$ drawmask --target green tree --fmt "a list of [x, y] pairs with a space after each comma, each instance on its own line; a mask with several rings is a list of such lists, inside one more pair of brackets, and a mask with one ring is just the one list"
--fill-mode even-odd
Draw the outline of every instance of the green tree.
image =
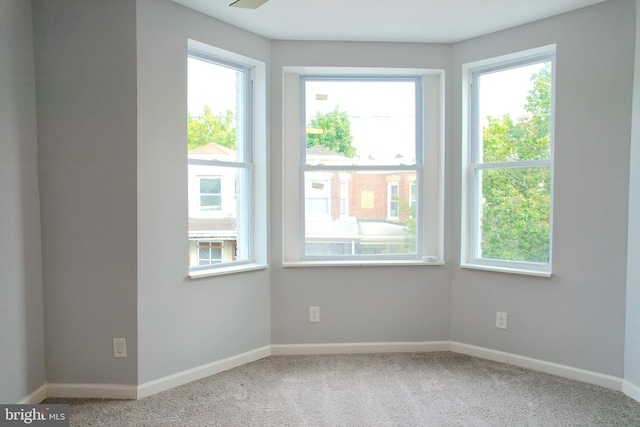
[[337, 105], [334, 110], [326, 113], [317, 112], [315, 116], [310, 122], [309, 127], [313, 129], [321, 129], [322, 133], [307, 133], [307, 148], [315, 146], [321, 146], [326, 148], [333, 152], [341, 154], [347, 157], [353, 157], [356, 153], [356, 149], [352, 146], [353, 138], [351, 131], [351, 124], [348, 116], [345, 111], [340, 111]]
[[[400, 212], [404, 215], [406, 215], [406, 219], [402, 220], [403, 229], [408, 235], [400, 246], [398, 253], [407, 254], [415, 254], [417, 249], [416, 240], [417, 232], [416, 209], [410, 205], [409, 201], [403, 198], [398, 198]], [[414, 195], [414, 201], [415, 199], [415, 193]]]
[[209, 106], [205, 104], [203, 116], [194, 117], [188, 112], [188, 149], [189, 151], [212, 142], [228, 148], [235, 149], [236, 139], [236, 135], [234, 115], [232, 111], [228, 109], [225, 114], [219, 116], [214, 114]]
[[[550, 168], [545, 166], [490, 169], [482, 171], [482, 236], [481, 245], [483, 258], [535, 262], [547, 262], [549, 254], [550, 175]], [[551, 68], [547, 65], [531, 77], [533, 84], [524, 107], [526, 114], [515, 122], [508, 114], [500, 118], [488, 117], [488, 123], [483, 130], [483, 163], [549, 159], [550, 153]]]

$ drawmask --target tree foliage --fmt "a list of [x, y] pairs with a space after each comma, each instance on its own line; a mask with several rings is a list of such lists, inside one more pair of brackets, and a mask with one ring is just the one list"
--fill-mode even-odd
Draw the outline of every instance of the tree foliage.
[[[399, 208], [402, 215], [407, 217], [402, 221], [403, 229], [408, 235], [400, 246], [398, 253], [407, 254], [416, 254], [417, 248], [417, 232], [416, 211], [415, 207], [411, 206], [408, 200], [399, 197]], [[415, 191], [415, 187], [413, 187], [411, 191]], [[415, 193], [414, 195], [414, 201], [415, 199]]]
[[[481, 257], [491, 259], [536, 262], [547, 262], [549, 256], [550, 216], [550, 167], [542, 166], [486, 169], [481, 172], [482, 192]], [[551, 68], [547, 65], [531, 77], [533, 85], [529, 92], [524, 110], [526, 114], [514, 121], [508, 114], [501, 118], [489, 117], [488, 123], [483, 129], [483, 163], [535, 160], [549, 159], [550, 147]]]
[[224, 114], [219, 116], [214, 114], [209, 106], [205, 104], [203, 116], [195, 117], [188, 113], [188, 149], [189, 151], [212, 142], [228, 148], [235, 149], [236, 137], [235, 121], [233, 112], [229, 109]]
[[353, 137], [351, 133], [351, 124], [346, 111], [340, 111], [337, 105], [334, 110], [326, 113], [317, 112], [315, 116], [310, 122], [309, 127], [315, 129], [321, 129], [322, 133], [307, 133], [307, 148], [315, 146], [321, 146], [333, 152], [341, 154], [347, 157], [352, 157], [356, 155], [356, 150], [353, 146]]

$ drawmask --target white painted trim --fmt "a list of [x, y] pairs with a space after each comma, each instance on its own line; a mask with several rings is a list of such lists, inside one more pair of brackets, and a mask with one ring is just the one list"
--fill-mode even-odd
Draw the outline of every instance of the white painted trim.
[[251, 271], [260, 270], [269, 268], [269, 266], [265, 264], [255, 263], [250, 263], [246, 264], [243, 264], [231, 266], [216, 268], [205, 270], [201, 270], [193, 271], [189, 272], [189, 278], [193, 280], [207, 277], [223, 275]]
[[456, 342], [451, 342], [450, 351], [521, 367], [537, 371], [551, 374], [600, 386], [621, 392], [623, 380], [620, 378], [568, 366], [526, 357], [513, 354], [470, 345]]
[[627, 380], [623, 380], [622, 385], [622, 392], [631, 398], [639, 402], [640, 402], [640, 386], [634, 384]]
[[366, 353], [423, 352], [450, 351], [450, 341], [430, 341], [428, 342], [390, 342], [368, 343], [338, 343], [316, 344], [275, 344], [271, 346], [272, 350], [272, 355], [301, 355], [324, 354]]
[[86, 384], [62, 383], [51, 383], [47, 385], [47, 397], [56, 398], [95, 398], [118, 399], [136, 399], [137, 391], [137, 385], [109, 384], [100, 384], [96, 383]]
[[137, 389], [137, 396], [132, 398], [143, 398], [182, 385], [228, 370], [269, 356], [272, 354], [271, 346], [265, 346], [260, 348], [197, 367], [180, 372], [142, 384]]
[[330, 354], [430, 352], [449, 351], [512, 365], [588, 383], [622, 392], [640, 403], [640, 387], [621, 378], [495, 350], [451, 341], [427, 341], [423, 342], [336, 343], [314, 344], [273, 344], [148, 382], [139, 386], [114, 384], [46, 384], [17, 403], [22, 404], [36, 404], [48, 397], [134, 399], [139, 399], [267, 357], [274, 355], [299, 355]]
[[36, 390], [24, 398], [17, 402], [17, 404], [38, 404], [42, 401], [48, 397], [47, 384], [44, 384]]

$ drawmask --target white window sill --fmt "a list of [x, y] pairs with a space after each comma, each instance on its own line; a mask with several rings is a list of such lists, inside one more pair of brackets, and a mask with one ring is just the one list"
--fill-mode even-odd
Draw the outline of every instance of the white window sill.
[[225, 267], [215, 268], [204, 270], [189, 272], [189, 279], [198, 279], [206, 277], [218, 276], [257, 270], [267, 269], [269, 266], [265, 264], [249, 263], [245, 264], [236, 265]]
[[283, 261], [283, 267], [287, 268], [310, 267], [338, 267], [345, 266], [349, 267], [384, 266], [440, 266], [445, 265], [444, 261], [431, 261], [409, 260], [350, 260], [346, 261], [329, 260], [323, 261]]
[[499, 272], [505, 273], [525, 275], [543, 277], [551, 277], [552, 273], [544, 271], [532, 270], [517, 268], [513, 268], [498, 266], [487, 265], [466, 263], [461, 263], [461, 268]]

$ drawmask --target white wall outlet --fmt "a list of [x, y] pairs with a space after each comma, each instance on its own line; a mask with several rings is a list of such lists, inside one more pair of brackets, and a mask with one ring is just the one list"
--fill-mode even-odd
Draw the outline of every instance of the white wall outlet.
[[113, 347], [114, 357], [117, 358], [126, 358], [127, 356], [126, 343], [126, 338], [113, 338]]
[[503, 312], [496, 312], [496, 328], [505, 329], [507, 329], [507, 313]]
[[316, 323], [320, 322], [320, 316], [319, 307], [315, 306], [310, 306], [309, 309], [309, 322], [312, 323]]

